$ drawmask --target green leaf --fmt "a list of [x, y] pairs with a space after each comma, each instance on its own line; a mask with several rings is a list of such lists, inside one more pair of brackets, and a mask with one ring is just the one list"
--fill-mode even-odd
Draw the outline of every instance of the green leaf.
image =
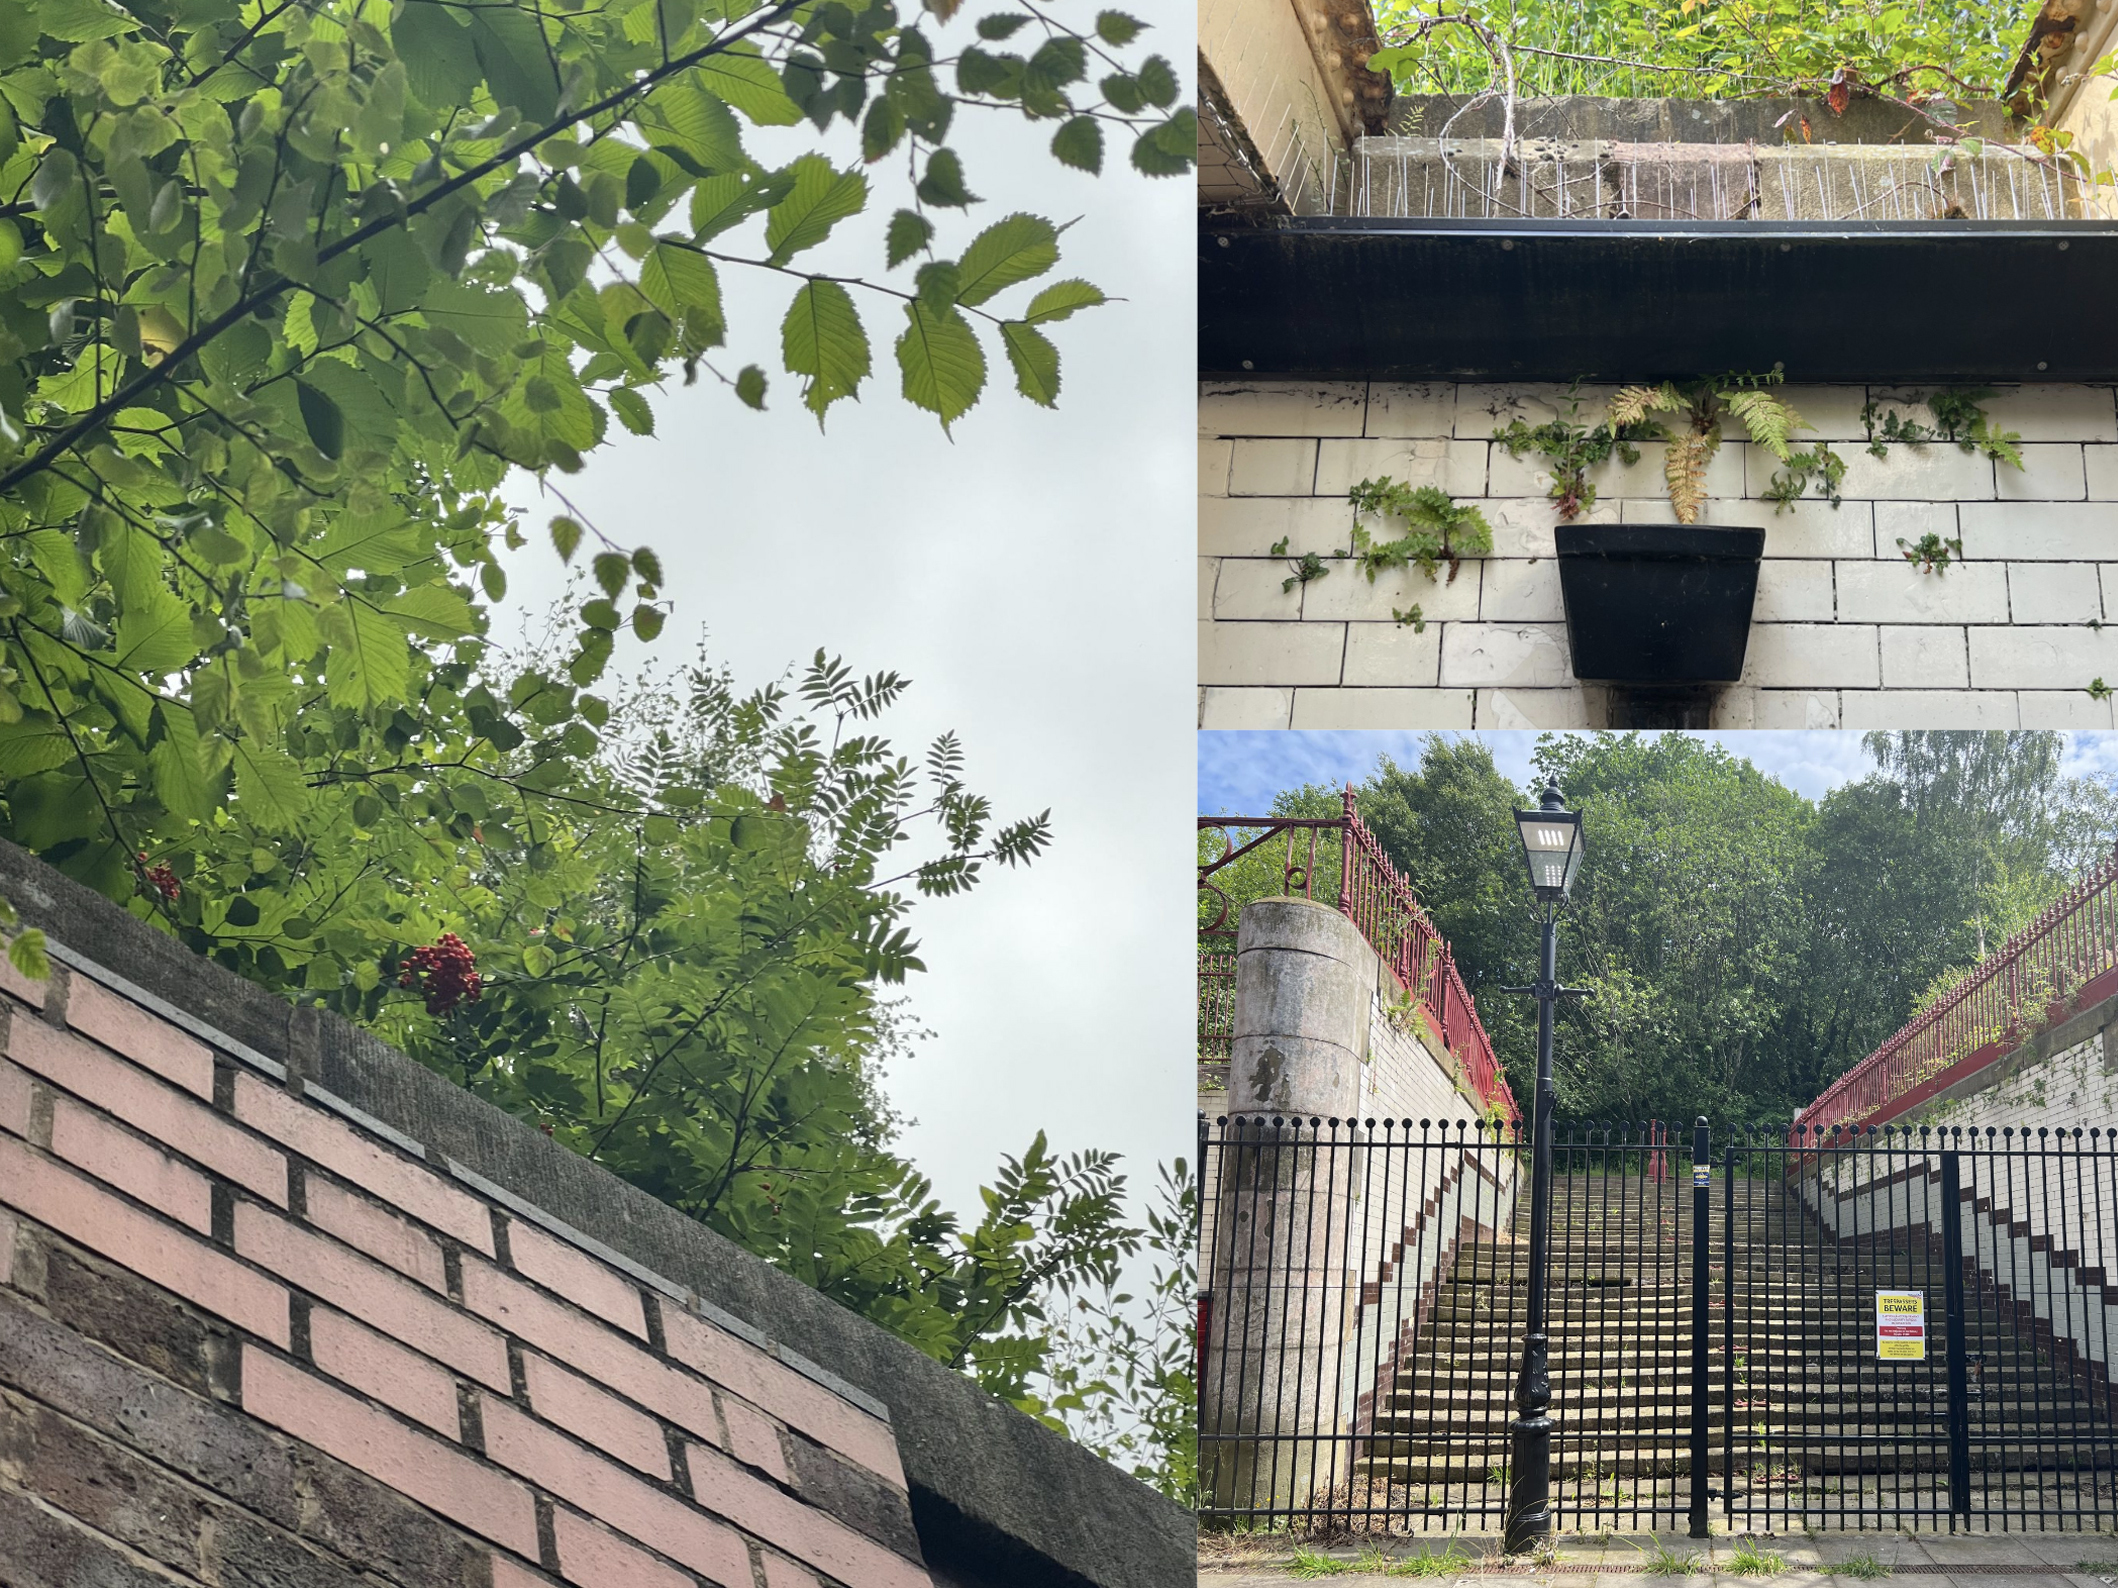
[[838, 172], [822, 155], [803, 155], [791, 164], [792, 188], [788, 196], [772, 208], [767, 220], [766, 237], [771, 265], [784, 264], [792, 255], [823, 242], [837, 222], [858, 213], [865, 206], [867, 179], [858, 172]]
[[210, 819], [220, 799], [216, 780], [209, 778], [203, 764], [198, 729], [191, 711], [163, 701], [155, 706], [155, 725], [160, 734], [148, 751], [149, 772], [156, 797], [171, 814], [184, 820], [203, 821]]
[[374, 708], [403, 699], [410, 674], [410, 648], [404, 629], [387, 614], [350, 597], [322, 610], [319, 624], [330, 648], [325, 673], [328, 696], [333, 704]]
[[41, 928], [24, 928], [9, 941], [7, 952], [9, 962], [18, 973], [32, 981], [44, 981], [49, 979], [51, 972], [46, 935]]
[[300, 414], [311, 442], [325, 457], [335, 460], [343, 454], [345, 429], [343, 414], [333, 398], [307, 381], [297, 379], [295, 384]]
[[628, 431], [636, 435], [652, 435], [654, 431], [654, 417], [650, 405], [638, 392], [629, 388], [615, 388], [606, 394], [608, 402]]
[[1042, 334], [1026, 324], [1011, 321], [1002, 323], [1001, 332], [1011, 363], [1016, 371], [1018, 390], [1026, 397], [1042, 406], [1055, 408], [1060, 382], [1060, 363], [1057, 349]]
[[739, 372], [735, 384], [737, 397], [748, 406], [756, 410], [763, 410], [765, 406], [767, 379], [763, 370], [755, 364], [745, 365]]
[[608, 596], [615, 598], [624, 589], [631, 572], [630, 559], [618, 552], [603, 552], [594, 557], [592, 567], [595, 580]]
[[539, 19], [534, 13], [509, 6], [484, 5], [468, 8], [470, 38], [494, 101], [500, 106], [514, 108], [531, 124], [551, 121], [558, 104], [559, 84]]
[[783, 361], [789, 373], [805, 377], [801, 400], [821, 421], [832, 402], [858, 395], [858, 387], [871, 371], [870, 346], [850, 294], [838, 282], [811, 281], [796, 293], [782, 325]]
[[524, 947], [522, 954], [523, 968], [529, 976], [540, 979], [550, 974], [556, 962], [554, 952], [543, 942], [532, 942]]
[[1095, 20], [1095, 32], [1104, 43], [1120, 48], [1130, 44], [1147, 25], [1129, 14], [1113, 10], [1099, 12]]
[[1188, 107], [1178, 111], [1166, 121], [1140, 136], [1133, 145], [1132, 162], [1137, 170], [1148, 176], [1174, 176], [1190, 173], [1196, 158], [1197, 130], [1195, 113]]
[[1051, 145], [1053, 155], [1063, 164], [1092, 173], [1100, 173], [1103, 156], [1103, 134], [1100, 124], [1092, 116], [1080, 115], [1067, 120], [1054, 135]]
[[1071, 278], [1050, 284], [1035, 295], [1023, 317], [1024, 323], [1041, 324], [1064, 320], [1080, 309], [1104, 305], [1108, 300], [1102, 291], [1085, 280]]
[[960, 160], [953, 150], [939, 147], [929, 158], [925, 171], [916, 188], [917, 195], [923, 202], [946, 208], [966, 208], [978, 200], [965, 186]]
[[688, 312], [700, 328], [712, 327], [712, 340], [719, 341], [718, 330], [724, 325], [718, 277], [712, 262], [695, 250], [662, 240], [657, 242], [641, 267], [639, 287], [648, 300], [673, 318]]
[[888, 225], [886, 258], [888, 267], [893, 269], [929, 245], [934, 235], [934, 226], [925, 217], [912, 210], [898, 209]]
[[562, 563], [569, 563], [582, 538], [584, 532], [582, 526], [570, 516], [561, 515], [553, 517], [549, 526], [552, 542], [562, 559]]
[[666, 621], [666, 613], [660, 608], [643, 603], [635, 606], [632, 616], [632, 626], [638, 637], [644, 641], [652, 641], [659, 635]]
[[157, 588], [147, 599], [130, 607], [118, 618], [115, 626], [116, 666], [141, 678], [158, 679], [188, 664], [197, 653], [189, 604], [165, 589]]
[[657, 90], [651, 102], [656, 120], [675, 136], [683, 150], [708, 171], [731, 171], [746, 164], [739, 126], [726, 101], [691, 82], [677, 82]]
[[1173, 68], [1167, 59], [1159, 55], [1152, 55], [1146, 60], [1134, 75], [1134, 80], [1146, 102], [1157, 107], [1165, 108], [1174, 103], [1181, 89]]
[[980, 18], [977, 24], [977, 32], [981, 38], [994, 41], [1007, 39], [1033, 19], [1029, 15], [1018, 13], [997, 13]]
[[1047, 272], [1058, 258], [1057, 230], [1042, 217], [1015, 213], [985, 230], [972, 242], [958, 262], [959, 285], [955, 301], [970, 306], [982, 305], [1005, 288]]
[[650, 547], [641, 546], [633, 552], [631, 560], [633, 570], [643, 582], [653, 586], [660, 586], [664, 581], [663, 569], [658, 556]]
[[46, 36], [69, 43], [84, 43], [138, 31], [141, 26], [137, 20], [95, 0], [34, 0], [30, 7], [39, 28]]
[[945, 431], [975, 404], [983, 388], [986, 372], [984, 355], [969, 325], [954, 307], [938, 313], [915, 301], [906, 306], [907, 327], [896, 343], [896, 353], [903, 379], [903, 395], [911, 402], [938, 415]]
[[699, 86], [723, 100], [755, 125], [766, 126], [793, 126], [802, 120], [802, 113], [787, 96], [778, 73], [756, 54], [728, 53], [712, 56], [697, 68]]
[[246, 738], [231, 742], [235, 775], [235, 795], [250, 822], [264, 830], [283, 831], [295, 827], [308, 802], [309, 792], [299, 766], [281, 750]]
[[431, 583], [410, 588], [387, 602], [384, 608], [410, 631], [448, 640], [467, 638], [478, 633], [482, 626], [464, 594], [446, 583]]

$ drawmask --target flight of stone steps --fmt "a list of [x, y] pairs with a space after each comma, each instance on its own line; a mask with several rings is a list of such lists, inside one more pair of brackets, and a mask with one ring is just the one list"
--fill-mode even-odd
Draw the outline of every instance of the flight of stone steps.
[[[1942, 1342], [1944, 1268], [1923, 1237], [1834, 1243], [1780, 1181], [1737, 1179], [1732, 1276], [1723, 1261], [1728, 1188], [1717, 1169], [1709, 1198], [1710, 1467], [1717, 1514], [1730, 1481], [1736, 1504], [1787, 1515], [1852, 1510], [1947, 1511], [1946, 1357]], [[1551, 1300], [1554, 1489], [1563, 1518], [1680, 1518], [1689, 1504], [1692, 1336], [1691, 1186], [1684, 1163], [1662, 1181], [1635, 1173], [1556, 1177]], [[1359, 1469], [1371, 1484], [1388, 1483], [1413, 1513], [1491, 1505], [1506, 1464], [1526, 1303], [1528, 1198], [1512, 1229], [1460, 1255], [1383, 1396]], [[2046, 1472], [2112, 1467], [2114, 1431], [2068, 1374], [1989, 1294], [1967, 1323], [1974, 1464], [1991, 1499]], [[1874, 1351], [1874, 1291], [1917, 1289], [1926, 1294], [1931, 1343], [1923, 1364], [1879, 1364]], [[1734, 1378], [1724, 1376], [1732, 1277]], [[1733, 1479], [1723, 1450], [1733, 1401]]]

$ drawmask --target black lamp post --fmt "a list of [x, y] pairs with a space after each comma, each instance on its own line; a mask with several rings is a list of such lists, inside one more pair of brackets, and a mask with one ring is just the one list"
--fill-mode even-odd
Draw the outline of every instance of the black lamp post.
[[1552, 1162], [1553, 1058], [1554, 1011], [1559, 998], [1586, 996], [1586, 990], [1560, 987], [1556, 967], [1556, 914], [1569, 892], [1583, 858], [1582, 814], [1565, 809], [1555, 780], [1547, 782], [1539, 809], [1515, 813], [1534, 896], [1542, 907], [1540, 977], [1531, 986], [1502, 989], [1535, 996], [1539, 1002], [1537, 1077], [1532, 1116], [1532, 1173], [1527, 1328], [1517, 1389], [1518, 1417], [1511, 1429], [1510, 1489], [1504, 1547], [1511, 1554], [1533, 1549], [1552, 1534], [1550, 1463], [1552, 1429], [1548, 1348], [1546, 1333]]

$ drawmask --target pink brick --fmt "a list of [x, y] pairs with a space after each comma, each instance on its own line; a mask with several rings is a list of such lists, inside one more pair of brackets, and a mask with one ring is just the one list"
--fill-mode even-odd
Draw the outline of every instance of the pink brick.
[[455, 1380], [439, 1367], [352, 1319], [328, 1308], [316, 1307], [310, 1312], [310, 1353], [318, 1370], [454, 1440], [459, 1436], [459, 1415]]
[[492, 1588], [549, 1588], [550, 1579], [524, 1567], [509, 1556], [495, 1556], [492, 1560]]
[[709, 1386], [661, 1360], [626, 1337], [536, 1291], [518, 1279], [484, 1263], [467, 1259], [462, 1266], [464, 1301], [470, 1309], [612, 1389], [716, 1445], [721, 1436]]
[[446, 1271], [440, 1243], [407, 1220], [382, 1205], [312, 1173], [304, 1184], [307, 1222], [438, 1292], [446, 1290]]
[[768, 1551], [762, 1551], [766, 1588], [819, 1588], [819, 1579], [812, 1573], [783, 1557]]
[[782, 1482], [792, 1482], [777, 1425], [754, 1408], [731, 1397], [723, 1397], [722, 1410], [728, 1428], [731, 1454], [738, 1460], [762, 1470]]
[[639, 1338], [646, 1339], [643, 1303], [638, 1289], [614, 1270], [533, 1225], [514, 1219], [508, 1227], [512, 1262], [516, 1271]]
[[46, 1005], [50, 984], [49, 980], [41, 981], [32, 980], [16, 970], [4, 953], [0, 951], [0, 989], [27, 1004], [32, 1008], [41, 1011]]
[[502, 1336], [393, 1272], [346, 1248], [249, 1204], [236, 1205], [235, 1242], [238, 1253], [302, 1289], [470, 1377], [505, 1391], [511, 1383]]
[[0, 1058], [0, 1130], [24, 1138], [28, 1137], [31, 1100], [31, 1082], [26, 1072]]
[[757, 1475], [704, 1446], [690, 1445], [685, 1449], [693, 1493], [701, 1505], [831, 1577], [867, 1588], [930, 1588], [924, 1569], [821, 1511], [760, 1480]]
[[99, 1180], [210, 1237], [213, 1228], [209, 1181], [152, 1145], [128, 1133], [108, 1119], [68, 1097], [56, 1098], [52, 1121], [51, 1150], [58, 1157], [94, 1175]]
[[543, 1489], [579, 1507], [631, 1537], [651, 1540], [659, 1552], [726, 1585], [749, 1582], [749, 1552], [738, 1534], [679, 1499], [657, 1489], [537, 1423], [505, 1402], [486, 1395], [481, 1402], [487, 1456]]
[[[554, 1511], [556, 1544], [562, 1571], [568, 1581], [595, 1588], [695, 1588], [693, 1579], [562, 1508]], [[504, 1588], [496, 1575], [494, 1588]]]
[[381, 1198], [384, 1202], [489, 1255], [494, 1251], [490, 1219], [485, 1205], [426, 1169], [413, 1164], [315, 1106], [302, 1101], [247, 1074], [236, 1075], [235, 1115], [325, 1168]]
[[12, 1138], [0, 1137], [0, 1200], [97, 1253], [242, 1328], [283, 1347], [288, 1343], [289, 1305], [286, 1289], [173, 1226], [132, 1208], [91, 1181], [33, 1153]]
[[8, 1043], [9, 1054], [23, 1066], [210, 1169], [282, 1207], [286, 1201], [286, 1166], [284, 1156], [204, 1105], [85, 1042], [35, 1021], [13, 1021]]
[[336, 1389], [282, 1359], [246, 1345], [242, 1361], [243, 1407], [248, 1413], [320, 1449], [501, 1546], [534, 1558], [538, 1551], [534, 1504], [530, 1491], [455, 1448], [406, 1427], [382, 1411]]
[[67, 1016], [69, 1026], [208, 1101], [213, 1097], [213, 1064], [210, 1050], [166, 1021], [121, 998], [77, 972], [70, 976]]
[[827, 1389], [735, 1337], [675, 1305], [660, 1307], [670, 1355], [836, 1452], [904, 1488], [905, 1481], [889, 1425], [851, 1405]]
[[17, 1227], [14, 1217], [4, 1209], [0, 1209], [0, 1286], [10, 1285]]
[[667, 1446], [659, 1424], [575, 1374], [534, 1353], [524, 1353], [524, 1365], [530, 1405], [538, 1415], [631, 1466], [665, 1481], [671, 1477]]

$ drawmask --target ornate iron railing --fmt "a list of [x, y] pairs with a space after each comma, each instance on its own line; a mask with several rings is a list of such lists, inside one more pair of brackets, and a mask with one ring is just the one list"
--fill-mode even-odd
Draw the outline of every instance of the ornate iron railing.
[[1236, 926], [1241, 903], [1223, 887], [1233, 864], [1253, 855], [1277, 860], [1277, 894], [1329, 902], [1349, 918], [1377, 951], [1427, 1021], [1481, 1103], [1516, 1122], [1520, 1113], [1449, 947], [1361, 819], [1350, 787], [1343, 793], [1343, 814], [1334, 818], [1199, 817], [1198, 831], [1221, 836], [1218, 855], [1202, 843], [1196, 879], [1201, 898], [1198, 958], [1198, 1061], [1214, 1068], [1227, 1064], [1233, 1027]]
[[1798, 1116], [1797, 1123], [1817, 1129], [1843, 1124], [1877, 1124], [1902, 1114], [2008, 1054], [2029, 1035], [2118, 990], [2118, 855], [2097, 863], [2056, 902], [1945, 995], [1837, 1081]]

